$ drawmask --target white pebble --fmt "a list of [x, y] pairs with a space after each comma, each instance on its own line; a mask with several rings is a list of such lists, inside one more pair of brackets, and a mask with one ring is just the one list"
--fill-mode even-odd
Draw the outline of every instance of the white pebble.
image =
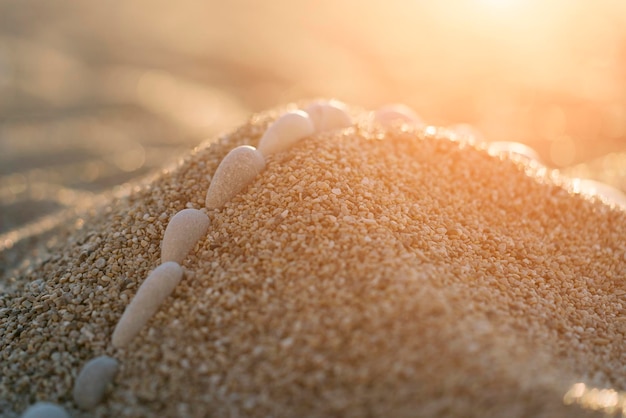
[[456, 124], [448, 127], [448, 130], [452, 132], [454, 137], [467, 141], [471, 143], [481, 143], [486, 141], [482, 133], [472, 125], [464, 123]]
[[29, 407], [22, 415], [21, 418], [70, 418], [67, 412], [61, 407], [57, 405], [51, 403], [45, 402], [39, 402]]
[[258, 148], [261, 153], [266, 156], [286, 150], [290, 148], [296, 143], [303, 138], [313, 134], [315, 130], [312, 121], [307, 113], [299, 110], [295, 110], [284, 114], [273, 123], [269, 127], [260, 140]]
[[79, 407], [85, 410], [90, 410], [99, 404], [104, 397], [107, 387], [113, 381], [119, 365], [116, 359], [106, 356], [101, 356], [91, 360], [84, 365], [77, 378], [74, 385], [73, 394], [74, 400]]
[[197, 241], [205, 235], [210, 225], [210, 221], [207, 215], [199, 210], [195, 209], [184, 209], [175, 214], [169, 222], [163, 236], [161, 247], [161, 262], [174, 261], [181, 265], [186, 256], [194, 247]]
[[251, 146], [244, 145], [235, 148], [228, 153], [221, 162], [216, 171], [212, 179], [208, 189], [205, 202], [208, 209], [215, 209], [220, 208], [246, 187], [259, 174], [265, 169], [265, 158], [258, 150]]
[[387, 126], [397, 122], [404, 123], [409, 123], [417, 125], [422, 125], [422, 120], [412, 109], [405, 105], [401, 104], [390, 104], [382, 107], [375, 111], [373, 116], [375, 121]]
[[540, 158], [536, 151], [532, 148], [522, 143], [510, 141], [496, 141], [488, 144], [488, 152], [492, 155], [513, 154], [525, 157], [530, 160], [533, 160], [539, 162]]
[[572, 180], [572, 188], [574, 192], [583, 194], [589, 196], [595, 196], [601, 198], [607, 203], [616, 205], [626, 209], [626, 195], [620, 190], [608, 184], [589, 179], [576, 178]]
[[115, 329], [112, 336], [112, 342], [114, 346], [120, 348], [126, 346], [140, 331], [157, 310], [165, 298], [171, 293], [182, 278], [183, 274], [183, 269], [176, 263], [171, 261], [162, 264], [154, 270], [142, 284], [137, 293], [124, 312]]
[[314, 102], [305, 109], [305, 111], [309, 116], [312, 122], [316, 132], [346, 128], [352, 125], [353, 123], [351, 118], [347, 112], [344, 104], [335, 100], [327, 101]]

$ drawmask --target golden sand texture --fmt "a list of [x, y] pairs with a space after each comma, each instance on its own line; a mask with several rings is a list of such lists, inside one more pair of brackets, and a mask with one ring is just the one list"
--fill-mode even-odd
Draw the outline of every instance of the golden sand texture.
[[[306, 138], [290, 150], [268, 157], [266, 170], [220, 210], [207, 211], [212, 225], [182, 265], [186, 276], [144, 329], [124, 350], [111, 347], [112, 330], [140, 285], [160, 261], [160, 243], [169, 218], [186, 207], [202, 209], [209, 180], [223, 157], [236, 145], [256, 145], [268, 124], [281, 113], [265, 112], [209, 147], [200, 147], [175, 168], [91, 218], [31, 273], [18, 277], [20, 289], [0, 299], [2, 373], [0, 395], [4, 415], [17, 414], [36, 401], [58, 402], [76, 417], [200, 416], [277, 416], [564, 417], [597, 416], [576, 406], [565, 406], [562, 398], [574, 382], [626, 390], [626, 212], [573, 194], [526, 163], [492, 156], [465, 143], [438, 136], [431, 128], [423, 131], [399, 126], [386, 130], [370, 123], [355, 110], [356, 127]], [[90, 413], [80, 412], [70, 399], [74, 380], [85, 361], [106, 354], [120, 360], [120, 369], [107, 400]]]

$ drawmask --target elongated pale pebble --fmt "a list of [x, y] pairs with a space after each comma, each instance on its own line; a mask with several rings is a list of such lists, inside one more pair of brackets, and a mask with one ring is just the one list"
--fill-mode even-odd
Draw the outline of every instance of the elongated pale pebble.
[[174, 261], [181, 265], [188, 253], [192, 250], [199, 239], [206, 234], [210, 224], [210, 220], [206, 214], [196, 209], [184, 209], [175, 214], [171, 219], [168, 224], [164, 234], [161, 246], [161, 262]]
[[327, 101], [314, 102], [305, 109], [305, 111], [309, 116], [314, 126], [316, 132], [346, 128], [352, 125], [353, 123], [351, 118], [347, 112], [344, 104], [335, 100]]
[[534, 149], [525, 144], [517, 142], [509, 141], [496, 141], [488, 144], [488, 151], [491, 155], [506, 154], [514, 154], [522, 156], [528, 158], [529, 160], [540, 161], [540, 157]]
[[57, 405], [51, 403], [45, 402], [38, 402], [27, 409], [21, 416], [21, 418], [70, 418], [69, 414], [61, 407]]
[[127, 345], [140, 331], [157, 310], [163, 301], [173, 290], [183, 277], [183, 271], [179, 264], [171, 261], [162, 264], [154, 270], [142, 284], [134, 298], [127, 307], [115, 328], [112, 337], [112, 342], [115, 347], [121, 348]]
[[205, 204], [208, 209], [213, 209], [220, 208], [229, 201], [249, 184], [253, 181], [255, 177], [263, 171], [265, 167], [265, 158], [258, 150], [251, 146], [245, 145], [234, 148], [228, 153], [221, 162], [216, 171], [212, 179], [207, 192]]
[[99, 404], [104, 397], [108, 385], [113, 381], [119, 365], [117, 360], [108, 356], [100, 356], [91, 360], [84, 365], [75, 382], [73, 390], [73, 396], [74, 400], [79, 407], [85, 410], [90, 410]]
[[607, 203], [612, 203], [623, 208], [626, 208], [626, 195], [620, 190], [608, 184], [597, 181], [597, 180], [576, 178], [572, 180], [573, 188], [574, 191], [580, 193], [590, 196], [597, 196], [604, 199]]
[[261, 153], [266, 156], [286, 150], [290, 148], [296, 143], [303, 138], [313, 134], [315, 130], [308, 113], [298, 110], [286, 113], [280, 117], [272, 124], [268, 128], [260, 140], [258, 148]]
[[451, 133], [451, 138], [459, 138], [471, 143], [480, 143], [485, 142], [484, 136], [478, 129], [471, 125], [466, 123], [462, 123], [449, 126], [448, 129]]
[[390, 125], [396, 122], [410, 123], [420, 125], [423, 123], [420, 117], [409, 107], [403, 104], [390, 104], [380, 108], [374, 112], [373, 116], [376, 121], [384, 125]]

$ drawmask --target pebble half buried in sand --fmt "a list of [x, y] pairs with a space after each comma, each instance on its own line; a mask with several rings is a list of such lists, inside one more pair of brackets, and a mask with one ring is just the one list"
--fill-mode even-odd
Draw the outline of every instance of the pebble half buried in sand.
[[196, 209], [184, 209], [175, 214], [169, 222], [165, 230], [161, 246], [161, 263], [172, 261], [181, 264], [188, 253], [192, 250], [199, 239], [206, 234], [210, 224], [210, 220], [206, 214]]
[[422, 124], [422, 120], [412, 109], [405, 105], [401, 104], [390, 104], [392, 105], [387, 105], [380, 108], [373, 113], [374, 120], [386, 126], [388, 126], [394, 123], [410, 123], [420, 125]]
[[73, 394], [74, 400], [79, 407], [85, 410], [90, 410], [99, 404], [104, 397], [107, 387], [113, 381], [119, 365], [116, 359], [106, 356], [100, 356], [91, 360], [84, 365], [77, 378], [74, 385]]
[[220, 208], [229, 201], [250, 183], [259, 174], [265, 169], [265, 159], [262, 154], [252, 146], [244, 145], [235, 148], [226, 155], [216, 170], [208, 189], [205, 202], [208, 209], [216, 209]]
[[309, 116], [314, 126], [315, 132], [347, 128], [353, 124], [352, 120], [347, 112], [344, 104], [335, 100], [327, 101], [323, 101], [315, 102], [308, 106], [305, 111]]
[[21, 418], [70, 418], [67, 412], [61, 407], [57, 405], [51, 403], [45, 402], [39, 402], [29, 407], [22, 415]]
[[313, 134], [315, 129], [312, 121], [307, 113], [299, 110], [286, 113], [280, 117], [273, 123], [269, 127], [260, 139], [258, 149], [265, 156], [287, 150], [300, 140]]
[[576, 193], [581, 193], [585, 195], [599, 197], [607, 203], [616, 205], [626, 210], [626, 195], [620, 190], [608, 184], [598, 181], [590, 179], [574, 178], [572, 181], [572, 190]]
[[494, 156], [506, 154], [512, 154], [525, 157], [530, 160], [533, 160], [540, 163], [540, 158], [538, 154], [534, 149], [527, 145], [522, 143], [509, 141], [496, 141], [488, 144], [488, 153]]
[[157, 310], [165, 298], [170, 295], [173, 290], [183, 277], [183, 269], [176, 263], [171, 261], [162, 264], [154, 270], [142, 284], [135, 296], [124, 312], [115, 329], [112, 336], [112, 342], [115, 347], [121, 348], [127, 345], [140, 331]]

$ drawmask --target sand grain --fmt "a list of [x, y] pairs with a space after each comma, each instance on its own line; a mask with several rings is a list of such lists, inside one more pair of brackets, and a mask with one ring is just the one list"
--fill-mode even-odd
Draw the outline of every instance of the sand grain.
[[364, 113], [353, 128], [315, 135], [284, 152], [268, 157], [266, 169], [221, 208], [211, 212], [211, 229], [185, 261], [186, 276], [160, 307], [145, 330], [123, 350], [115, 350], [109, 343], [113, 328], [146, 276], [159, 264], [159, 244], [169, 217], [187, 207], [202, 207], [211, 174], [230, 150], [245, 143], [254, 146], [278, 113], [268, 111], [206, 149], [201, 147], [179, 166], [85, 224], [53, 257], [22, 278], [20, 291], [0, 298], [3, 337], [0, 348], [3, 367], [0, 395], [18, 413], [36, 398], [62, 403], [77, 416], [83, 416], [67, 398], [79, 367], [88, 359], [101, 354], [115, 355], [123, 366], [109, 399], [92, 412], [93, 416], [354, 416], [443, 416], [574, 417], [594, 415], [561, 401], [573, 383], [626, 390], [623, 349], [626, 332], [626, 212], [567, 191], [563, 181], [534, 166], [438, 136], [437, 131], [397, 127], [386, 130], [369, 124]]

